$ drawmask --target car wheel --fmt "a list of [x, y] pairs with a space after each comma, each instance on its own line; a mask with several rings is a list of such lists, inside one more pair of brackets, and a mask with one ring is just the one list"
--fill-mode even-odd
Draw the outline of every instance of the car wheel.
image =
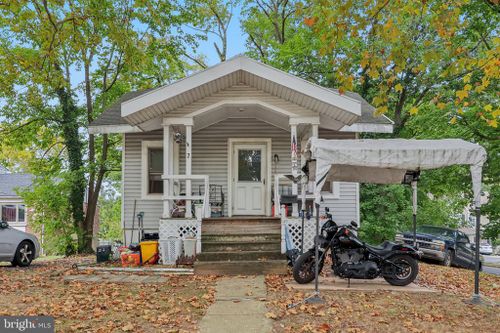
[[17, 265], [21, 267], [25, 267], [29, 266], [34, 258], [35, 254], [35, 249], [32, 243], [28, 241], [22, 241], [18, 246], [17, 250], [16, 251], [14, 260]]
[[445, 252], [445, 256], [442, 264], [445, 266], [450, 267], [451, 267], [453, 262], [454, 256], [454, 254], [452, 250], [448, 250]]

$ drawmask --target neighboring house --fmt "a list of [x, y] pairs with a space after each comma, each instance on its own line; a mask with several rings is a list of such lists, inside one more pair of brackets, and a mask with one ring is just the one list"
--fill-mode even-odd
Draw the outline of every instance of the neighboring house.
[[[373, 107], [357, 94], [348, 92], [342, 95], [336, 90], [325, 88], [243, 56], [238, 56], [161, 88], [125, 94], [88, 127], [92, 134], [123, 133], [123, 155], [122, 172], [123, 192], [122, 223], [129, 242], [134, 213], [144, 212], [144, 225], [146, 232], [158, 232], [160, 221], [170, 221], [174, 200], [185, 199], [187, 204], [207, 200], [205, 185], [220, 185], [224, 194], [223, 215], [227, 217], [244, 216], [271, 216], [276, 198], [275, 192], [300, 196], [300, 186], [293, 185], [280, 175], [300, 175], [300, 147], [311, 137], [334, 139], [352, 139], [362, 132], [392, 133], [393, 122], [384, 116], [375, 117]], [[325, 187], [324, 204], [332, 210], [334, 219], [340, 223], [348, 223], [352, 220], [359, 221], [359, 187], [357, 183], [335, 182]], [[293, 204], [290, 210], [291, 215], [298, 216], [299, 204]], [[204, 217], [210, 217], [210, 210], [205, 206]], [[189, 209], [185, 216], [188, 221], [192, 215]]]
[[28, 174], [4, 173], [0, 173], [0, 219], [8, 222], [10, 226], [22, 231], [27, 231], [28, 219], [27, 209], [21, 197], [17, 195], [16, 190], [24, 188], [31, 187], [32, 183], [32, 175]]
[[[469, 206], [465, 207], [462, 215], [464, 226], [459, 230], [466, 234], [469, 238], [471, 243], [475, 243], [475, 230], [476, 220], [475, 211], [473, 206], [469, 205]], [[490, 221], [488, 215], [481, 215], [480, 223], [482, 231]], [[481, 205], [488, 203], [489, 199], [489, 193], [486, 192], [482, 192], [481, 199]]]

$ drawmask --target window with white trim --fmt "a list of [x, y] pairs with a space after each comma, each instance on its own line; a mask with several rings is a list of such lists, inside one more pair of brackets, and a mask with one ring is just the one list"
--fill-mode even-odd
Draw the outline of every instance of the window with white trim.
[[8, 203], [0, 203], [0, 220], [12, 223], [21, 223], [25, 222], [26, 214], [26, 208], [24, 204]]
[[322, 189], [322, 194], [323, 198], [338, 199], [340, 198], [340, 182], [332, 181], [330, 182], [326, 181]]
[[[163, 141], [142, 141], [142, 162], [141, 160], [142, 177], [141, 181], [142, 185], [142, 195], [143, 199], [161, 199], [163, 192], [163, 181], [162, 177], [163, 173]], [[177, 175], [179, 168], [179, 144], [174, 143], [173, 147], [174, 165], [173, 173]]]
[[148, 180], [147, 194], [163, 194], [163, 182], [162, 178], [163, 170], [163, 148], [148, 148], [148, 176], [147, 174]]

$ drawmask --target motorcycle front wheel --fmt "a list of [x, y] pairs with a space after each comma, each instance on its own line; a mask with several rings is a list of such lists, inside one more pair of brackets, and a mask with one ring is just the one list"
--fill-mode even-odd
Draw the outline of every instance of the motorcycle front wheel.
[[[293, 276], [296, 282], [300, 284], [307, 284], [315, 279], [315, 251], [307, 251], [297, 258], [293, 267]], [[320, 273], [323, 267], [323, 260], [320, 260], [318, 268], [318, 274]], [[320, 253], [320, 258], [322, 257]]]
[[399, 286], [406, 286], [414, 281], [418, 273], [418, 261], [411, 257], [407, 255], [397, 255], [388, 259], [396, 265], [400, 267], [400, 269], [391, 269], [392, 273], [387, 275], [383, 276], [386, 281], [392, 285]]

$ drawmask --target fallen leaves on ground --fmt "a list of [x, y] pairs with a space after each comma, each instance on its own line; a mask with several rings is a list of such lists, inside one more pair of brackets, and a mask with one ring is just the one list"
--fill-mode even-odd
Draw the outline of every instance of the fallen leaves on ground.
[[[434, 293], [421, 293], [378, 291], [368, 292], [328, 291], [319, 291], [325, 304], [306, 304], [302, 301], [313, 292], [290, 289], [285, 285], [293, 279], [289, 276], [267, 275], [266, 280], [268, 291], [268, 313], [273, 315], [275, 332], [393, 332], [493, 332], [498, 330], [497, 324], [500, 320], [499, 307], [470, 305], [463, 302], [470, 298], [473, 288], [473, 271], [425, 264], [420, 264], [420, 274], [417, 283], [439, 291]], [[498, 288], [500, 284], [500, 277], [481, 273], [481, 293], [494, 300], [499, 301]]]
[[77, 274], [99, 274], [95, 272], [76, 271], [70, 267], [76, 262], [81, 262], [83, 258], [70, 258], [44, 262], [35, 262], [28, 268], [0, 267], [0, 283], [2, 287], [2, 297], [0, 297], [0, 315], [45, 315], [54, 317], [57, 331], [64, 332], [190, 332], [198, 330], [198, 323], [208, 307], [214, 301], [216, 277], [206, 276], [169, 276], [166, 283], [151, 284], [131, 283], [90, 282], [68, 281], [63, 279], [65, 275]]
[[[423, 264], [418, 265], [420, 269], [417, 284], [445, 292], [467, 297], [471, 296], [474, 289], [474, 271], [470, 270], [453, 267], [447, 267], [435, 265]], [[480, 272], [480, 293], [485, 296], [494, 300], [500, 303], [500, 277], [490, 274]]]

